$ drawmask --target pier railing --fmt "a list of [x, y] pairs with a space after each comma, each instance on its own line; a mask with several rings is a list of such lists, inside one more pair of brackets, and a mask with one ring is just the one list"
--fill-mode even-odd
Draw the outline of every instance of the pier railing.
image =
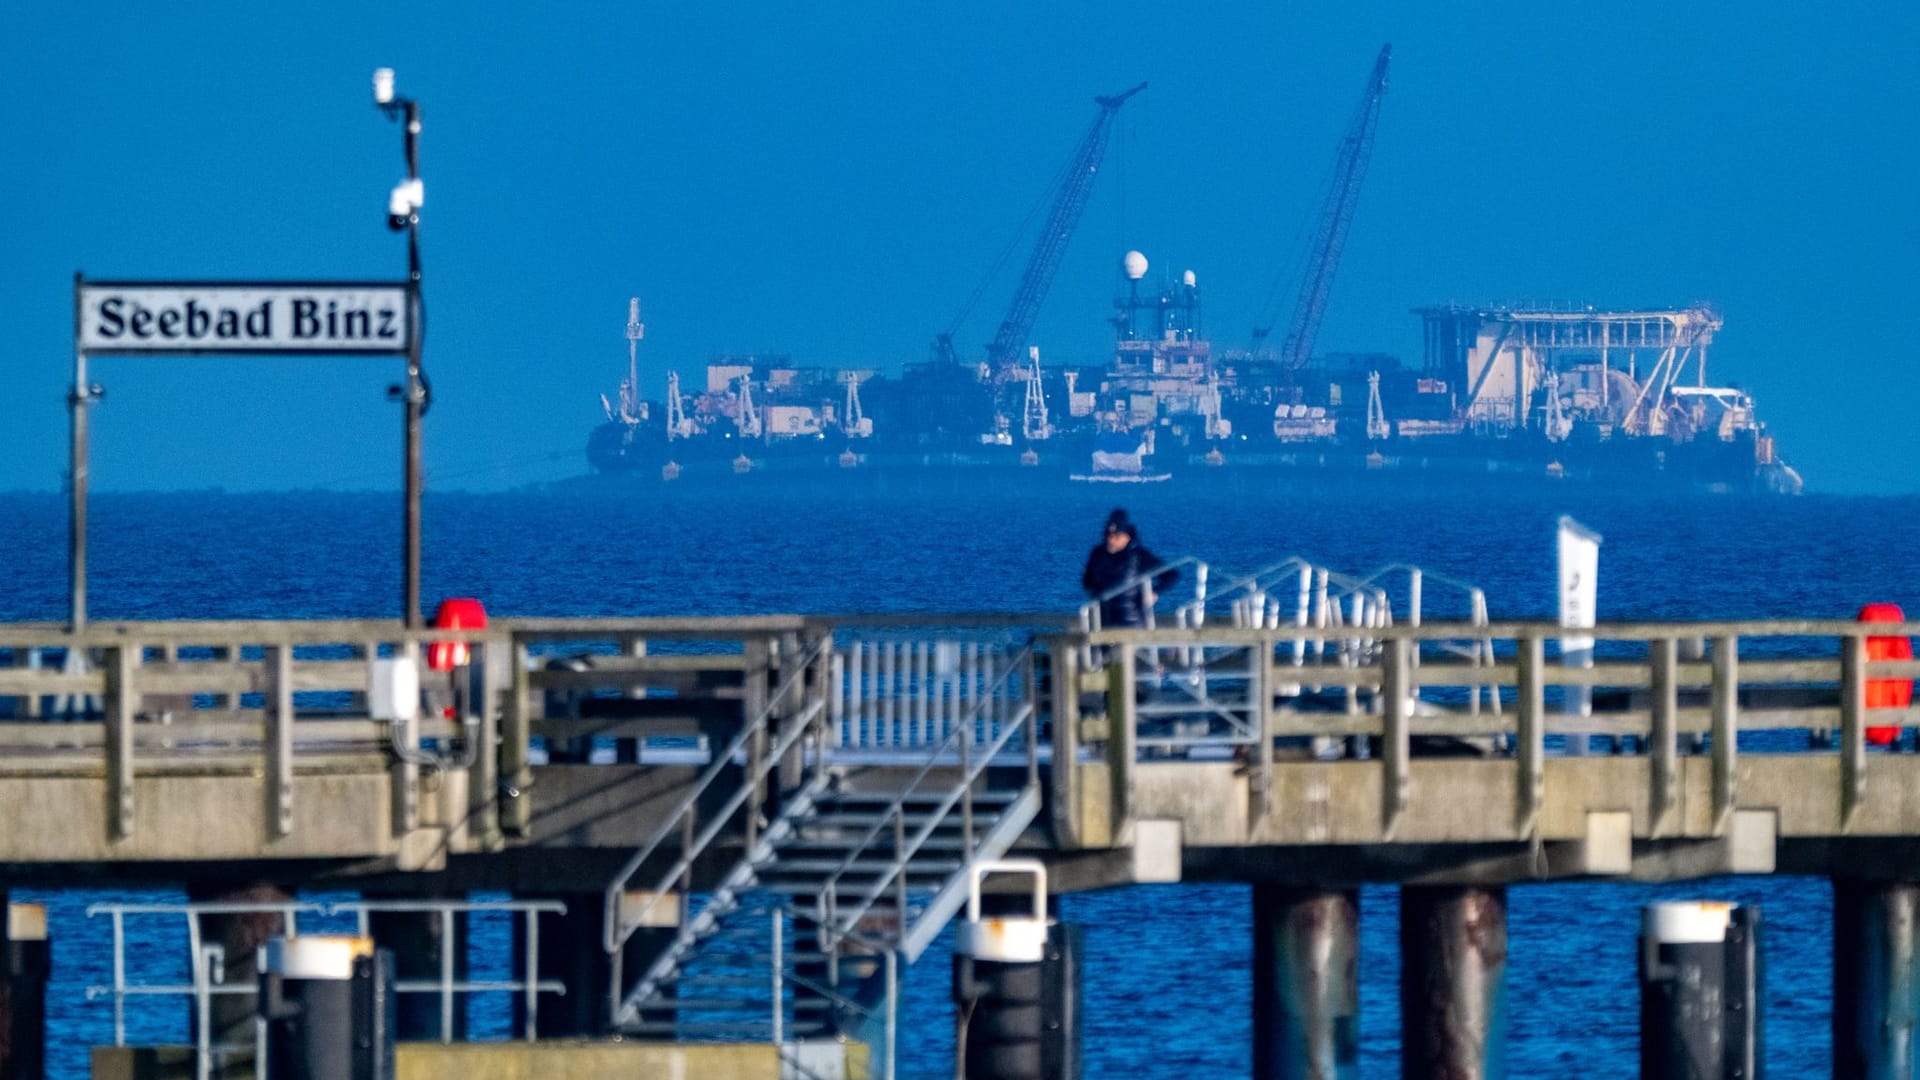
[[1379, 832], [1390, 837], [1409, 805], [1418, 768], [1505, 762], [1515, 802], [1511, 824], [1480, 839], [1525, 839], [1538, 833], [1552, 758], [1597, 755], [1637, 759], [1646, 766], [1646, 789], [1630, 800], [1651, 836], [1684, 831], [1681, 790], [1691, 759], [1705, 763], [1707, 828], [1718, 832], [1741, 802], [1742, 759], [1755, 756], [1820, 755], [1838, 758], [1821, 825], [1840, 832], [1906, 828], [1892, 817], [1861, 813], [1871, 800], [1869, 749], [1900, 749], [1904, 730], [1920, 722], [1920, 709], [1898, 704], [1894, 688], [1920, 675], [1920, 661], [1869, 659], [1869, 639], [1908, 636], [1920, 626], [1828, 621], [1602, 624], [1590, 665], [1568, 665], [1557, 656], [1561, 627], [1543, 624], [1435, 623], [1328, 631], [1234, 627], [1111, 630], [1053, 643], [1055, 683], [1063, 679], [1062, 646], [1098, 660], [1090, 669], [1063, 671], [1074, 693], [1053, 696], [1056, 799], [1073, 813], [1084, 806], [1075, 789], [1092, 761], [1105, 777], [1113, 817], [1093, 834], [1114, 837], [1131, 817], [1132, 774], [1168, 762], [1230, 761], [1251, 777], [1255, 822], [1274, 810], [1275, 770], [1296, 763], [1360, 764], [1378, 770]]

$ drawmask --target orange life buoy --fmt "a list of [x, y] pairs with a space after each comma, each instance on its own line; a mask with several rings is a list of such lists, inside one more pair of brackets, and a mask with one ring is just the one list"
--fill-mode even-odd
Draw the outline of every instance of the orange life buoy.
[[[1911, 706], [1913, 691], [1912, 679], [1877, 678], [1866, 680], [1865, 703], [1868, 708], [1905, 708]], [[1866, 656], [1868, 660], [1910, 660], [1914, 656], [1910, 639], [1903, 636], [1871, 636], [1866, 639]], [[1898, 605], [1890, 603], [1869, 603], [1860, 609], [1856, 620], [1865, 623], [1900, 623], [1906, 621], [1903, 611]], [[1870, 726], [1865, 731], [1865, 741], [1877, 745], [1892, 745], [1898, 740], [1900, 727]]]

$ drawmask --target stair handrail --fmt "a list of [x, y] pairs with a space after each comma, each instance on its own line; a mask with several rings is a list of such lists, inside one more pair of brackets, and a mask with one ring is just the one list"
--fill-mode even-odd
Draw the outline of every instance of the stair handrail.
[[776, 766], [826, 706], [824, 696], [814, 699], [796, 716], [705, 829], [688, 843], [685, 850], [630, 920], [620, 918], [620, 894], [665, 841], [682, 827], [682, 821], [754, 736], [764, 731], [775, 710], [791, 695], [832, 639], [825, 635], [816, 638], [789, 673], [780, 680], [762, 708], [712, 760], [688, 792], [658, 826], [646, 844], [624, 863], [604, 891], [603, 944], [608, 954], [615, 955], [655, 908], [675, 880], [689, 873], [694, 862], [759, 785], [759, 781]]
[[[976, 762], [969, 760], [973, 725], [1003, 683], [1016, 672], [1031, 673], [1035, 646], [1029, 643], [1013, 656], [946, 740], [928, 754], [917, 772], [826, 880], [822, 889], [829, 914], [822, 928], [842, 938], [838, 924], [855, 925], [897, 878], [903, 880], [903, 870], [934, 830], [964, 798], [967, 822], [963, 859], [972, 861], [971, 795], [973, 783], [1019, 730], [1027, 729], [1028, 786], [1037, 785], [1037, 741], [1031, 737], [1036, 703], [1030, 697], [1018, 708]], [[908, 842], [904, 836], [904, 804], [957, 740], [964, 772], [961, 781]], [[891, 821], [897, 837], [892, 868], [859, 897], [860, 903], [850, 916], [842, 918], [837, 907], [839, 882]], [[905, 934], [907, 915], [903, 901], [898, 912], [901, 936]]]

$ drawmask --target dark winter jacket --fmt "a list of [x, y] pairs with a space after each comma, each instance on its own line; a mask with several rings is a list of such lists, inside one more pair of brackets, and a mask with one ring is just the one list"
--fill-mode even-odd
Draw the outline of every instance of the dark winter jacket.
[[[1174, 568], [1152, 573], [1163, 565], [1162, 560], [1140, 543], [1136, 534], [1127, 546], [1117, 553], [1108, 552], [1104, 543], [1096, 544], [1090, 553], [1083, 574], [1082, 587], [1090, 597], [1099, 597], [1128, 581], [1152, 574], [1152, 588], [1162, 592], [1178, 581], [1179, 573]], [[1101, 625], [1107, 628], [1138, 627], [1146, 624], [1145, 598], [1140, 587], [1124, 590], [1101, 601]]]

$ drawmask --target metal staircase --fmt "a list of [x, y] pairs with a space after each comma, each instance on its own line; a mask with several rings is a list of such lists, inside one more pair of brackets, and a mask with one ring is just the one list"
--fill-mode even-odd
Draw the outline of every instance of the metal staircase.
[[[771, 695], [765, 713], [748, 721], [691, 792], [608, 890], [607, 947], [615, 958], [615, 1025], [621, 1032], [639, 1037], [788, 1042], [846, 1032], [876, 1031], [887, 1022], [899, 963], [917, 960], [966, 901], [968, 864], [1005, 855], [1041, 810], [1031, 649], [1022, 649], [999, 668], [940, 742], [927, 738], [878, 765], [868, 756], [859, 768], [834, 761], [832, 732], [820, 722], [830, 695], [822, 680], [839, 692], [839, 665], [810, 653]], [[689, 917], [626, 994], [618, 973], [620, 949], [662, 897], [677, 893]], [[688, 894], [692, 864], [724, 837], [739, 839], [745, 829], [744, 850], [707, 895]], [[739, 788], [703, 829], [694, 829], [693, 809], [740, 754], [767, 747], [738, 777]], [[796, 748], [806, 768], [804, 781], [773, 799], [759, 795], [780, 761]], [[670, 836], [684, 836], [679, 857], [641, 894], [626, 892]]]

